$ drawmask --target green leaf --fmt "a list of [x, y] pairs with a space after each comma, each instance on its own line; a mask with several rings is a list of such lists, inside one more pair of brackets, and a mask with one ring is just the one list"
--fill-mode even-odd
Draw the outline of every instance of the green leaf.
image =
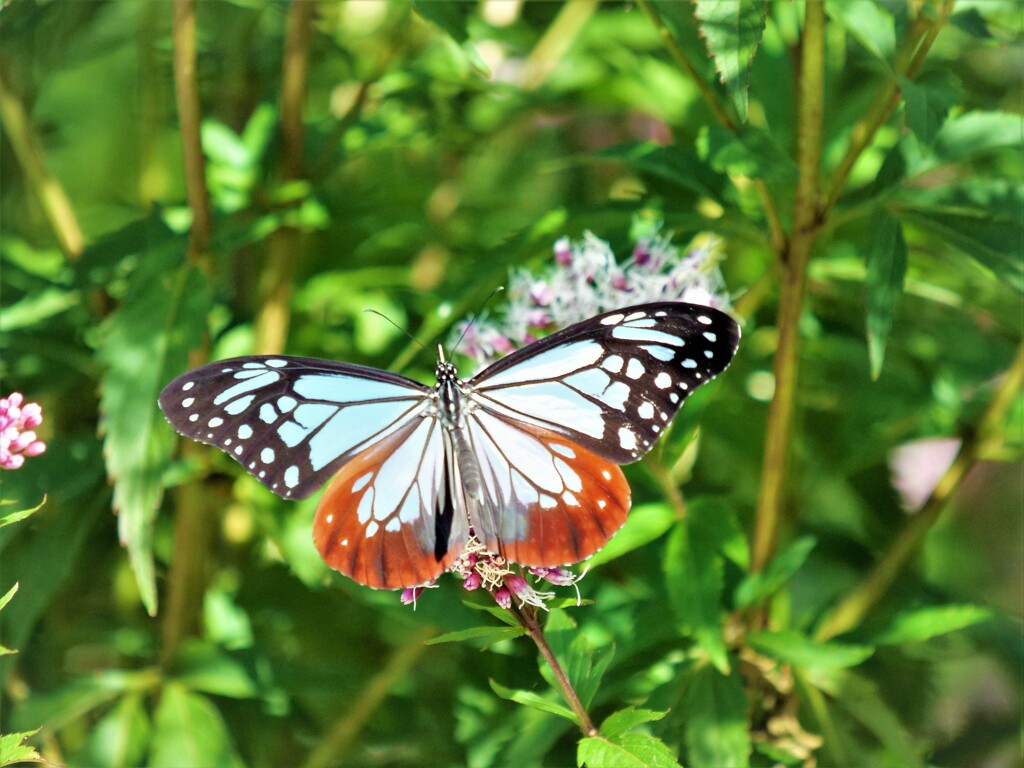
[[144, 764], [150, 736], [150, 722], [143, 704], [143, 697], [137, 694], [129, 694], [122, 699], [92, 727], [80, 763], [98, 768], [124, 768]]
[[0, 328], [8, 332], [37, 325], [78, 305], [81, 295], [77, 292], [54, 287], [50, 287], [40, 291], [31, 293], [14, 303], [0, 309]]
[[798, 176], [798, 169], [794, 161], [777, 143], [772, 135], [765, 130], [748, 125], [743, 126], [737, 134], [716, 124], [706, 128], [698, 139], [698, 146], [713, 169], [734, 176], [742, 176], [786, 184], [794, 182]]
[[154, 718], [154, 729], [148, 764], [152, 768], [206, 768], [210, 766], [232, 766], [236, 763], [225, 724], [219, 712], [206, 697], [188, 691], [180, 682], [169, 682], [163, 687]]
[[762, 572], [750, 574], [738, 585], [734, 597], [736, 608], [746, 608], [759, 602], [778, 591], [802, 566], [818, 541], [813, 536], [804, 536], [795, 540], [782, 549]]
[[33, 747], [23, 744], [23, 742], [35, 735], [39, 729], [32, 731], [0, 735], [0, 767], [28, 763], [42, 763], [53, 764], [43, 758]]
[[694, 151], [677, 145], [661, 146], [649, 141], [615, 145], [595, 152], [592, 157], [620, 160], [635, 170], [666, 181], [684, 190], [716, 200], [722, 198], [718, 188], [723, 178], [705, 164]]
[[37, 506], [31, 508], [11, 513], [0, 518], [0, 528], [19, 522], [27, 518], [39, 510], [48, 501], [45, 495], [41, 501]]
[[722, 513], [720, 503], [709, 500], [702, 504], [690, 504], [687, 519], [678, 523], [669, 537], [664, 559], [664, 570], [668, 595], [682, 633], [693, 637], [719, 671], [728, 672], [729, 664], [721, 627], [723, 579], [723, 562], [719, 551], [723, 543], [721, 528], [705, 521]]
[[856, 666], [868, 659], [875, 652], [872, 647], [861, 645], [817, 642], [795, 630], [765, 631], [751, 633], [747, 638], [748, 644], [757, 651], [780, 661], [791, 664], [800, 669], [839, 669]]
[[951, 107], [959, 103], [963, 95], [962, 85], [957, 77], [949, 70], [937, 70], [926, 74], [913, 81], [903, 78], [899, 80], [904, 99], [907, 124], [922, 143], [931, 144], [939, 132]]
[[835, 703], [876, 736], [880, 742], [894, 757], [893, 764], [912, 768], [923, 765], [921, 750], [914, 742], [898, 716], [889, 706], [879, 693], [876, 684], [850, 672], [845, 671], [834, 674], [832, 680], [817, 680], [821, 687], [833, 697]]
[[455, 642], [483, 640], [482, 647], [486, 648], [500, 641], [520, 637], [527, 632], [521, 627], [490, 627], [475, 627], [443, 634], [426, 640], [426, 644], [431, 645]]
[[157, 682], [160, 673], [152, 669], [127, 672], [123, 670], [108, 670], [83, 678], [76, 679], [54, 690], [34, 695], [21, 704], [14, 714], [15, 725], [22, 723], [41, 723], [46, 727], [55, 731], [116, 699], [127, 692], [135, 690], [146, 690]]
[[752, 62], [763, 35], [768, 6], [763, 0], [696, 0], [694, 9], [700, 33], [705, 40], [709, 52], [713, 58], [721, 81], [729, 91], [742, 121], [747, 120], [749, 79]]
[[[584, 707], [589, 706], [597, 692], [604, 674], [608, 667], [614, 654], [614, 646], [610, 645], [595, 649], [585, 635], [579, 633], [575, 624], [564, 610], [552, 610], [545, 625], [545, 634], [552, 651], [558, 660]], [[542, 663], [541, 671], [546, 680], [554, 687], [558, 686], [552, 672], [546, 663]]]
[[953, 13], [950, 17], [950, 23], [970, 35], [982, 39], [991, 40], [993, 36], [984, 17], [980, 14], [977, 8], [969, 8]]
[[613, 741], [625, 733], [642, 724], [660, 720], [668, 713], [651, 710], [629, 707], [609, 715], [602, 723], [600, 729], [602, 736]]
[[873, 0], [828, 0], [826, 4], [827, 13], [881, 62], [888, 64], [895, 51], [896, 43], [895, 21], [891, 13], [884, 5]]
[[903, 217], [930, 231], [943, 241], [972, 257], [1002, 281], [1018, 292], [1024, 292], [1024, 259], [1020, 258], [1021, 221], [998, 218], [986, 210], [927, 208], [908, 208], [900, 209]]
[[631, 510], [624, 525], [605, 546], [586, 561], [589, 566], [597, 566], [614, 560], [659, 538], [672, 527], [676, 515], [667, 503], [653, 503], [641, 505]]
[[468, 27], [470, 18], [476, 11], [475, 3], [464, 2], [438, 2], [431, 0], [414, 0], [413, 7], [417, 14], [431, 22], [446, 33], [457, 43], [472, 67], [482, 76], [491, 78], [491, 71], [476, 49], [469, 41]]
[[241, 699], [253, 698], [256, 694], [256, 686], [250, 675], [243, 665], [220, 649], [207, 642], [195, 640], [184, 644], [175, 659], [175, 678], [192, 689], [215, 695]]
[[986, 607], [969, 604], [935, 606], [904, 612], [896, 615], [888, 628], [873, 639], [879, 644], [894, 645], [923, 642], [935, 637], [957, 631], [990, 620], [994, 617], [993, 611]]
[[[8, 592], [0, 598], [0, 611], [10, 602], [20, 585], [16, 582]], [[8, 648], [0, 644], [0, 656], [16, 653], [16, 651]]]
[[501, 685], [492, 679], [489, 682], [492, 689], [498, 696], [549, 714], [554, 714], [567, 719], [578, 725], [578, 721], [574, 713], [566, 707], [532, 692], [528, 691], [509, 688]]
[[671, 750], [661, 740], [646, 734], [634, 733], [624, 735], [619, 739], [615, 740], [599, 737], [588, 737], [580, 740], [577, 751], [577, 765], [581, 767], [596, 768], [678, 768], [679, 764]]
[[697, 768], [742, 768], [748, 765], [751, 751], [747, 719], [747, 699], [740, 676], [724, 676], [712, 667], [704, 665], [696, 670], [689, 681], [685, 702], [686, 715], [685, 736], [689, 764]]
[[118, 310], [105, 321], [99, 354], [107, 369], [101, 385], [102, 429], [105, 435], [104, 450], [108, 473], [114, 485], [114, 509], [119, 515], [119, 532], [122, 543], [126, 545], [144, 605], [151, 615], [156, 613], [157, 601], [152, 550], [152, 527], [162, 495], [162, 475], [171, 458], [175, 436], [157, 408], [157, 398], [164, 385], [187, 368], [187, 352], [200, 344], [210, 303], [208, 282], [196, 266], [180, 264], [184, 240], [179, 245], [142, 253]]
[[884, 209], [878, 209], [873, 217], [869, 235], [870, 239], [865, 250], [867, 306], [867, 334], [872, 379], [877, 380], [881, 372], [887, 340], [896, 304], [903, 291], [907, 265], [907, 249], [899, 221]]
[[948, 120], [942, 127], [933, 145], [933, 150], [936, 156], [946, 162], [961, 161], [999, 149], [1010, 148], [1018, 149], [1022, 146], [1021, 119], [1019, 114], [995, 111], [974, 111], [959, 115]]

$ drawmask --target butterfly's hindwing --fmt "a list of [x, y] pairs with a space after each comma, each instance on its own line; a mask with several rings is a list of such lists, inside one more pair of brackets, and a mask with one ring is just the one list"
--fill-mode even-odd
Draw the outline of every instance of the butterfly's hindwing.
[[468, 524], [465, 518], [454, 515], [447, 485], [445, 437], [441, 423], [432, 418], [417, 418], [355, 457], [344, 465], [328, 486], [318, 506], [314, 523], [314, 541], [324, 560], [333, 568], [368, 586], [379, 588], [395, 588], [422, 584], [438, 576], [460, 553], [468, 537]]
[[471, 380], [471, 401], [484, 411], [562, 434], [597, 455], [616, 464], [632, 463], [647, 453], [670, 422], [688, 395], [728, 367], [738, 345], [739, 328], [727, 314], [704, 306], [681, 303], [653, 303], [609, 312], [569, 327], [513, 353], [490, 366]]
[[418, 421], [429, 405], [429, 389], [411, 379], [366, 367], [307, 358], [256, 356], [225, 360], [203, 366], [178, 377], [162, 391], [159, 405], [170, 422], [181, 434], [224, 450], [267, 487], [285, 498], [303, 498], [317, 491], [348, 460], [413, 420]]
[[597, 551], [624, 524], [630, 504], [630, 490], [620, 468], [558, 434], [533, 426], [511, 423], [498, 416], [479, 410], [467, 420], [470, 439], [481, 469], [486, 498], [472, 521], [477, 536], [493, 551], [499, 552], [510, 561], [531, 566], [556, 566], [579, 562]]

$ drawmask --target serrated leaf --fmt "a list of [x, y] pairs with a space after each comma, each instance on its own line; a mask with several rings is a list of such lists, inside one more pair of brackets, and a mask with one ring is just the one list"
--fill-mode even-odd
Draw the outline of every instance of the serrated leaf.
[[527, 632], [521, 627], [474, 627], [468, 629], [447, 633], [428, 639], [425, 644], [429, 645], [476, 640], [484, 640], [484, 648], [500, 641], [520, 637]]
[[927, 145], [932, 143], [945, 121], [951, 107], [959, 103], [962, 97], [962, 86], [959, 79], [949, 70], [937, 70], [926, 74], [913, 81], [903, 78], [899, 80], [904, 100], [907, 125], [923, 144]]
[[150, 722], [143, 705], [143, 698], [135, 693], [124, 697], [90, 729], [89, 738], [80, 760], [80, 764], [98, 768], [123, 768], [143, 764], [150, 737]]
[[747, 643], [758, 652], [782, 662], [791, 664], [799, 669], [824, 669], [831, 670], [857, 666], [869, 658], [874, 652], [873, 647], [862, 645], [843, 644], [831, 642], [818, 642], [795, 630], [765, 631], [751, 633], [747, 638]]
[[128, 289], [117, 310], [106, 320], [99, 355], [107, 368], [101, 386], [102, 429], [108, 474], [114, 485], [114, 508], [119, 515], [120, 540], [127, 548], [143, 602], [150, 615], [155, 614], [157, 601], [152, 551], [152, 527], [162, 495], [162, 474], [171, 457], [175, 436], [157, 408], [157, 397], [165, 384], [186, 369], [188, 351], [201, 343], [210, 302], [208, 283], [195, 265], [181, 265], [181, 250], [166, 247], [139, 255], [139, 265], [129, 279]]
[[35, 748], [24, 744], [26, 740], [38, 733], [38, 728], [32, 731], [0, 735], [0, 767], [28, 763], [41, 763], [52, 764], [40, 755]]
[[877, 380], [882, 368], [888, 335], [891, 327], [894, 309], [903, 291], [907, 265], [907, 248], [899, 221], [884, 209], [878, 209], [872, 219], [869, 240], [865, 249], [866, 271], [865, 281], [867, 310], [866, 322], [870, 364], [872, 379]]
[[994, 615], [992, 610], [983, 606], [965, 604], [957, 605], [934, 606], [900, 613], [894, 617], [889, 627], [878, 635], [874, 641], [880, 644], [894, 645], [923, 642], [939, 636], [960, 630], [992, 619]]
[[696, 669], [689, 680], [685, 700], [686, 713], [685, 738], [687, 748], [688, 764], [698, 768], [743, 768], [748, 765], [751, 748], [747, 719], [747, 700], [742, 682], [738, 676], [724, 676], [711, 666], [703, 666]]
[[881, 62], [888, 64], [895, 51], [896, 41], [895, 20], [892, 14], [884, 5], [873, 0], [828, 0], [826, 6], [828, 15], [837, 22], [853, 37], [857, 40]]
[[546, 713], [558, 715], [578, 725], [580, 725], [574, 713], [566, 707], [551, 701], [533, 692], [509, 688], [501, 685], [492, 679], [489, 682], [492, 689], [500, 697]]
[[577, 765], [581, 767], [594, 768], [678, 768], [679, 764], [674, 754], [665, 744], [655, 737], [645, 734], [626, 734], [616, 740], [599, 737], [588, 737], [580, 740], [577, 751]]
[[0, 528], [19, 522], [26, 519], [44, 506], [48, 498], [44, 495], [42, 501], [34, 507], [27, 509], [14, 512], [0, 518]]
[[718, 503], [709, 501], [704, 504], [690, 504], [687, 519], [678, 523], [670, 535], [665, 553], [664, 568], [667, 592], [681, 632], [692, 637], [707, 654], [717, 669], [727, 673], [729, 664], [722, 632], [722, 616], [723, 564], [719, 550], [723, 542], [720, 538], [722, 531], [715, 526], [702, 524], [702, 518], [715, 516]]
[[650, 722], [661, 720], [668, 713], [651, 710], [630, 707], [609, 715], [602, 723], [600, 727], [601, 734], [608, 739], [614, 740], [639, 725]]
[[714, 61], [722, 83], [726, 86], [743, 121], [747, 119], [750, 68], [764, 32], [768, 4], [760, 0], [695, 0], [695, 10], [698, 28]]
[[236, 764], [225, 724], [219, 712], [206, 697], [188, 691], [180, 682], [169, 682], [163, 687], [154, 718], [153, 733], [148, 764], [152, 768], [200, 768], [204, 766], [230, 766]]
[[659, 538], [672, 527], [675, 515], [670, 506], [664, 503], [643, 504], [631, 510], [624, 525], [603, 548], [586, 561], [591, 566], [601, 565], [622, 556]]
[[803, 536], [785, 546], [762, 572], [748, 575], [737, 588], [734, 597], [735, 607], [744, 608], [755, 604], [776, 592], [789, 580], [804, 563], [818, 541], [813, 536]]

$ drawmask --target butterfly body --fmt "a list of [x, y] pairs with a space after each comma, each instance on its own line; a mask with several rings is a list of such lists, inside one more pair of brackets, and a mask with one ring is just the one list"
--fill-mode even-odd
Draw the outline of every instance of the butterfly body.
[[665, 302], [606, 312], [521, 348], [465, 381], [440, 350], [434, 387], [378, 369], [310, 358], [253, 356], [212, 363], [184, 374], [166, 387], [159, 401], [171, 424], [183, 434], [225, 450], [268, 488], [286, 498], [308, 497], [330, 479], [315, 515], [314, 542], [327, 563], [361, 583], [378, 588], [412, 587], [436, 577], [459, 556], [471, 532], [491, 550], [525, 566], [555, 566], [582, 560], [601, 547], [624, 522], [630, 505], [630, 490], [618, 465], [638, 461], [664, 431], [687, 395], [726, 368], [738, 345], [739, 329], [726, 314], [698, 305]]

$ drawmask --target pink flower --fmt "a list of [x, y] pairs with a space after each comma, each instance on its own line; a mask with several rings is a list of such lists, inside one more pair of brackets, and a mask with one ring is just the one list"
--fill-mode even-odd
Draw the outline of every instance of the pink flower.
[[512, 605], [511, 594], [508, 588], [504, 587], [501, 587], [493, 592], [493, 596], [498, 605], [508, 610]]
[[22, 393], [14, 392], [8, 397], [0, 400], [0, 467], [7, 469], [18, 469], [24, 464], [25, 458], [39, 455], [45, 451], [47, 445], [38, 439], [34, 429], [42, 423], [42, 409], [37, 403], [28, 403], [22, 406], [23, 398]]

